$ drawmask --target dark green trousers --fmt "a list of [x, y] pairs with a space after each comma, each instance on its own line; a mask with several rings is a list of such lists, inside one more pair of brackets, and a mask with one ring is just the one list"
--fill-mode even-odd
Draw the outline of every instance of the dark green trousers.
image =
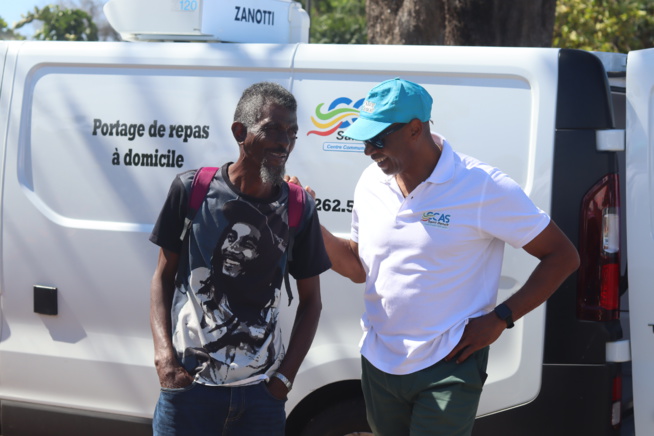
[[465, 362], [457, 364], [453, 359], [449, 362], [441, 361], [429, 367], [414, 373], [405, 375], [396, 375], [388, 374], [376, 368], [362, 356], [362, 385], [366, 406], [368, 422], [376, 436], [465, 436], [471, 434], [486, 374], [489, 347], [474, 352]]

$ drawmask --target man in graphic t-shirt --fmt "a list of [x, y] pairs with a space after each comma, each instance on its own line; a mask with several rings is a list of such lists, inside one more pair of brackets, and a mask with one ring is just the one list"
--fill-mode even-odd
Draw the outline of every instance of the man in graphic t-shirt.
[[[180, 240], [195, 170], [180, 174], [174, 180], [150, 239], [160, 247], [159, 261], [151, 284], [151, 323], [155, 348], [155, 364], [161, 385], [161, 393], [155, 412], [153, 426], [155, 435], [284, 435], [286, 396], [314, 337], [321, 309], [319, 275], [331, 266], [323, 244], [314, 201], [306, 196], [301, 222], [294, 236], [292, 261], [287, 262], [289, 238], [288, 210], [289, 188], [283, 181], [286, 161], [295, 144], [297, 129], [296, 102], [292, 94], [279, 85], [265, 82], [256, 84], [245, 90], [236, 108], [232, 130], [240, 150], [238, 161], [220, 166], [184, 240]], [[282, 283], [286, 267], [297, 282], [299, 301], [293, 333], [285, 350], [278, 321], [279, 305], [286, 297]]]

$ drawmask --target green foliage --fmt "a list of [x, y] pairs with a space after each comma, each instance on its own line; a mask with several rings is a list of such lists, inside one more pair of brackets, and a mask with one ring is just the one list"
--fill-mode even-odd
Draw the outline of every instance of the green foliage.
[[[310, 43], [355, 44], [364, 44], [367, 42], [366, 7], [366, 0], [312, 0], [310, 13], [311, 17]], [[305, 8], [308, 0], [304, 0]]]
[[626, 53], [631, 50], [654, 47], [654, 2], [650, 0], [558, 0], [557, 4], [553, 43], [555, 47], [574, 48], [587, 50]]
[[22, 35], [15, 33], [13, 29], [9, 28], [7, 22], [0, 16], [0, 40], [19, 40], [26, 39]]
[[33, 12], [29, 12], [23, 19], [16, 24], [14, 28], [18, 29], [27, 24], [36, 21], [41, 21], [43, 26], [34, 33], [34, 39], [39, 40], [78, 41], [98, 41], [98, 30], [91, 17], [88, 13], [80, 9], [67, 9], [57, 5], [49, 5], [40, 9], [36, 6]]

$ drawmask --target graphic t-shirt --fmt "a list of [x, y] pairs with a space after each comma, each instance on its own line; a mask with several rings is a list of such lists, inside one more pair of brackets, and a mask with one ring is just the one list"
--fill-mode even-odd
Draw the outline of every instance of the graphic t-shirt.
[[[231, 183], [227, 175], [228, 163], [214, 177], [204, 202], [195, 217], [186, 243], [180, 240], [195, 170], [178, 175], [172, 183], [168, 196], [149, 240], [161, 247], [180, 254], [180, 265], [172, 308], [173, 344], [181, 363], [200, 383], [210, 385], [233, 385], [254, 383], [264, 378], [277, 368], [284, 356], [284, 347], [278, 321], [280, 300], [287, 298], [282, 286], [289, 238], [288, 217], [288, 187], [283, 184], [277, 197], [264, 201], [243, 195]], [[313, 200], [305, 195], [306, 200], [301, 224], [296, 233], [289, 273], [297, 280], [318, 275], [330, 267], [320, 233], [320, 227]]]

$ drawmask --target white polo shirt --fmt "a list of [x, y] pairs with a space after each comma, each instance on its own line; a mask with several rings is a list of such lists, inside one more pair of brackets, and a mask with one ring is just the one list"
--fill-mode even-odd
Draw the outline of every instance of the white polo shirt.
[[[377, 368], [390, 374], [409, 374], [433, 365], [447, 355], [459, 341], [468, 319], [490, 312], [495, 307], [505, 241], [517, 248], [524, 247], [550, 223], [550, 217], [532, 203], [516, 182], [500, 171], [473, 158], [455, 152], [443, 139], [442, 155], [431, 176], [405, 198], [393, 176], [387, 176], [373, 163], [363, 173], [355, 189], [351, 237], [358, 244], [359, 254], [367, 275], [365, 290], [365, 311], [361, 320], [364, 333], [360, 345], [362, 354]], [[442, 139], [432, 133], [437, 143]]]

